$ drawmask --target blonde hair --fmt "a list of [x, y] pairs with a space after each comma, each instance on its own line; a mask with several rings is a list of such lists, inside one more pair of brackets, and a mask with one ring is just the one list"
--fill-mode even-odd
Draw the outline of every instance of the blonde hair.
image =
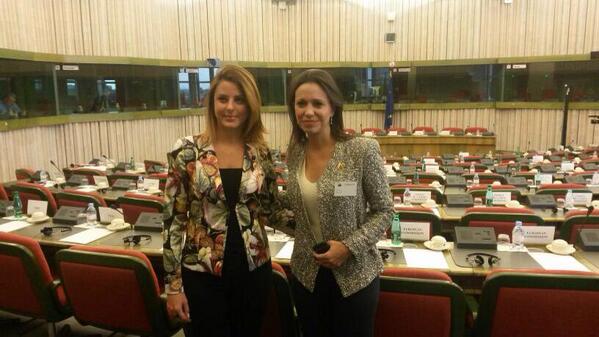
[[248, 116], [243, 126], [242, 137], [244, 142], [260, 150], [269, 150], [264, 137], [266, 132], [260, 116], [261, 102], [261, 98], [255, 80], [249, 71], [237, 65], [226, 65], [221, 68], [213, 79], [211, 83], [209, 92], [205, 99], [208, 110], [206, 118], [207, 127], [203, 135], [207, 141], [213, 141], [217, 132], [216, 127], [217, 123], [214, 104], [214, 100], [216, 89], [221, 82], [226, 81], [233, 83], [237, 86], [243, 96], [248, 112]]

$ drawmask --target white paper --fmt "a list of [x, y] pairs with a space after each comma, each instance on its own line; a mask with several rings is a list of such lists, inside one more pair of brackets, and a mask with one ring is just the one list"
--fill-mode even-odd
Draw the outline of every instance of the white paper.
[[30, 199], [28, 202], [27, 209], [27, 214], [31, 215], [35, 212], [41, 212], [45, 215], [47, 215], [47, 210], [48, 202], [46, 201], [38, 200], [34, 200]]
[[405, 248], [403, 252], [406, 262], [409, 267], [422, 268], [449, 269], [447, 262], [444, 256], [443, 252], [438, 251], [434, 251], [423, 249], [411, 249]]
[[159, 179], [145, 179], [144, 182], [144, 188], [147, 190], [158, 190], [159, 188]]
[[105, 223], [111, 223], [113, 219], [124, 219], [124, 218], [123, 214], [112, 208], [108, 207], [99, 207], [99, 210], [100, 222]]
[[400, 221], [401, 231], [401, 239], [404, 240], [422, 241], [426, 241], [430, 239], [430, 224], [431, 223], [427, 222]]
[[97, 186], [101, 185], [102, 182], [107, 188], [109, 186], [109, 182], [107, 177], [105, 176], [93, 176], [96, 187]]
[[532, 162], [533, 164], [536, 163], [543, 162], [544, 158], [543, 155], [534, 155], [532, 158]]
[[291, 259], [294, 247], [294, 241], [289, 241], [285, 243], [285, 244], [281, 249], [276, 255], [275, 258], [280, 259]]
[[32, 224], [25, 221], [11, 221], [0, 225], [0, 232], [10, 232], [24, 228], [29, 226]]
[[269, 242], [288, 242], [290, 239], [290, 237], [284, 233], [279, 231], [280, 232], [272, 233], [268, 233], [268, 238]]
[[504, 205], [511, 200], [511, 192], [495, 192], [494, 190], [493, 195], [493, 204], [496, 205]]
[[585, 193], [575, 192], [573, 193], [572, 193], [574, 205], [580, 205], [585, 206], [587, 207], [591, 205], [592, 198], [593, 194], [591, 192]]
[[540, 183], [543, 184], [549, 184], [553, 183], [553, 175], [551, 174], [540, 174]]
[[398, 134], [399, 133], [395, 130], [391, 130], [393, 131], [389, 131], [388, 134], [390, 136], [397, 136]]
[[65, 237], [59, 241], [68, 242], [82, 244], [87, 244], [94, 241], [106, 236], [112, 234], [113, 232], [104, 228], [93, 228]]
[[425, 168], [425, 172], [428, 173], [437, 173], [439, 169], [439, 166], [437, 165], [426, 165]]
[[554, 239], [555, 233], [555, 226], [522, 226], [524, 233], [524, 244], [547, 244], [551, 243]]
[[574, 171], [574, 163], [568, 162], [562, 162], [561, 165], [561, 170], [565, 172], [569, 172]]
[[582, 271], [589, 271], [588, 269], [573, 257], [568, 255], [560, 255], [549, 253], [529, 253], [530, 256], [546, 270], [559, 270]]
[[429, 199], [431, 199], [431, 191], [412, 191], [411, 189], [410, 194], [411, 192], [411, 198], [410, 202], [412, 203], [419, 204], [424, 202]]

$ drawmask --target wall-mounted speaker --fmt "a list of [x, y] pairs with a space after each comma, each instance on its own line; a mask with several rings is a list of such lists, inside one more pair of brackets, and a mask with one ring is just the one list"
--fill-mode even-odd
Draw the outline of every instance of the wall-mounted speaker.
[[591, 59], [599, 59], [599, 51], [591, 51], [590, 56]]
[[386, 33], [385, 36], [385, 43], [395, 43], [396, 39], [396, 34], [394, 33]]

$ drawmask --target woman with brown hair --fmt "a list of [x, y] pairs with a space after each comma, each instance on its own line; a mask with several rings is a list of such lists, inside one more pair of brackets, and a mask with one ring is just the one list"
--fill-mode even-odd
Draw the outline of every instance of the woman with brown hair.
[[293, 273], [292, 288], [304, 336], [372, 336], [379, 291], [379, 274], [384, 266], [375, 244], [383, 235], [392, 215], [392, 201], [378, 144], [375, 140], [351, 137], [343, 133], [343, 105], [342, 96], [333, 78], [326, 71], [313, 69], [302, 73], [292, 80], [288, 97], [288, 111], [293, 127], [288, 153], [289, 176], [287, 197], [295, 216], [295, 245], [291, 260], [291, 268]]
[[190, 322], [186, 328], [186, 336], [258, 336], [271, 283], [271, 267], [267, 236], [264, 227], [265, 223], [277, 224], [285, 220], [280, 215], [274, 173], [269, 152], [264, 139], [264, 127], [260, 118], [261, 101], [255, 81], [248, 71], [238, 66], [228, 65], [221, 68], [213, 80], [207, 98], [206, 130], [202, 135], [181, 138], [168, 154], [169, 172], [166, 188], [167, 206], [165, 223], [163, 252], [168, 312], [173, 316]]

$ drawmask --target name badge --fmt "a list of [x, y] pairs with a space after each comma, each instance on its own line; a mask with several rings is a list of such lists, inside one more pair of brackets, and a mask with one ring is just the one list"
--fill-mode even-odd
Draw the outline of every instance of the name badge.
[[338, 197], [349, 196], [356, 196], [357, 192], [357, 184], [358, 183], [349, 181], [350, 182], [337, 182], [335, 183], [335, 187], [334, 196]]
[[522, 226], [524, 234], [524, 244], [547, 244], [552, 242], [554, 238], [555, 232], [555, 226]]

